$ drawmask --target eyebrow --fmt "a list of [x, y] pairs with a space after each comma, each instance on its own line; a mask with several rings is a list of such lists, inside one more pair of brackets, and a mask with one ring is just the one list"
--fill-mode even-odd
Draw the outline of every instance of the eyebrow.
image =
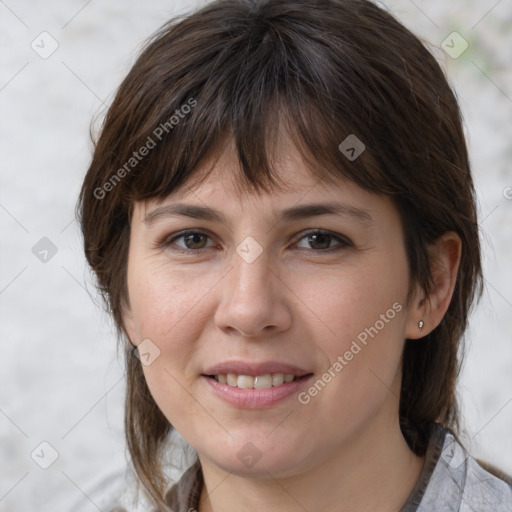
[[[368, 211], [347, 204], [337, 203], [319, 203], [295, 206], [279, 211], [277, 217], [277, 222], [297, 220], [324, 215], [334, 215], [351, 218], [359, 222], [364, 225], [371, 225], [374, 221]], [[180, 203], [175, 203], [158, 207], [146, 215], [143, 221], [145, 225], [149, 227], [161, 218], [181, 216], [210, 221], [228, 224], [228, 220], [223, 213], [209, 207]]]

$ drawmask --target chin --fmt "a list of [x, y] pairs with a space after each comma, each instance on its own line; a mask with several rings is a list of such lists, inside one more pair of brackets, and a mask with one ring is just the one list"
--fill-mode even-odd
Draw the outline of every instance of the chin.
[[226, 456], [226, 452], [207, 455], [207, 458], [220, 469], [228, 473], [244, 477], [259, 478], [265, 479], [272, 478], [282, 478], [294, 476], [305, 468], [305, 462], [302, 456], [300, 460], [297, 459], [297, 449], [290, 448], [288, 452], [280, 451], [278, 452], [274, 449], [259, 449], [249, 441], [240, 448], [233, 449], [233, 455], [228, 458]]

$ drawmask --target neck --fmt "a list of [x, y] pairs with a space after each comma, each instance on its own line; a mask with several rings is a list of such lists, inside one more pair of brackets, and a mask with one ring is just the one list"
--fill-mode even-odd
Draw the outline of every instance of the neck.
[[226, 473], [209, 461], [200, 458], [205, 484], [201, 492], [199, 512], [216, 512], [228, 510], [238, 510], [244, 512], [255, 512], [264, 509], [278, 510], [282, 512], [303, 512], [307, 510], [326, 512], [366, 512], [378, 510], [382, 512], [398, 512], [404, 504], [414, 487], [423, 468], [425, 458], [416, 456], [409, 448], [401, 432], [397, 418], [392, 424], [382, 425], [374, 422], [348, 439], [333, 456], [319, 465], [297, 475], [281, 479], [272, 477], [269, 473], [259, 478], [248, 478]]

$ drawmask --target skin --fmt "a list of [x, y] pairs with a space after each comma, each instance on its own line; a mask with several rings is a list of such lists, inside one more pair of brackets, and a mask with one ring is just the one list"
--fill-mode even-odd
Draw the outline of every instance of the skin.
[[[424, 458], [417, 457], [408, 447], [400, 431], [398, 417], [402, 354], [405, 338], [420, 339], [438, 325], [448, 307], [453, 291], [460, 254], [460, 241], [454, 233], [446, 233], [433, 248], [435, 286], [428, 302], [409, 277], [402, 225], [397, 209], [388, 197], [372, 194], [343, 179], [336, 186], [322, 184], [310, 174], [293, 146], [286, 144], [276, 166], [288, 189], [258, 196], [254, 192], [241, 195], [233, 177], [238, 173], [231, 146], [217, 161], [213, 173], [196, 189], [184, 187], [161, 202], [136, 203], [132, 219], [127, 279], [130, 305], [125, 314], [125, 327], [134, 346], [149, 338], [161, 352], [143, 371], [154, 399], [172, 425], [198, 453], [205, 480], [198, 512], [279, 510], [284, 512], [313, 511], [399, 511], [414, 487], [424, 465]], [[286, 361], [320, 376], [347, 350], [360, 332], [376, 323], [397, 302], [403, 307], [306, 406], [292, 396], [266, 409], [244, 409], [228, 404], [215, 395], [201, 375], [209, 365], [227, 360]], [[349, 216], [323, 215], [300, 220], [276, 222], [276, 212], [284, 208], [309, 203], [327, 203], [333, 201], [366, 210], [374, 220], [368, 226]], [[157, 208], [179, 202], [205, 206], [224, 212], [229, 224], [183, 217], [160, 216], [148, 225], [143, 219]], [[247, 236], [253, 237], [264, 251], [251, 263], [245, 262], [235, 250]], [[249, 442], [262, 454], [257, 463], [247, 468], [236, 455]], [[352, 245], [341, 245], [336, 238], [313, 240], [308, 236], [318, 228], [348, 238]], [[172, 238], [187, 229], [204, 231], [207, 236], [189, 240]], [[406, 302], [410, 286], [413, 300]], [[426, 324], [420, 333], [418, 322]]]

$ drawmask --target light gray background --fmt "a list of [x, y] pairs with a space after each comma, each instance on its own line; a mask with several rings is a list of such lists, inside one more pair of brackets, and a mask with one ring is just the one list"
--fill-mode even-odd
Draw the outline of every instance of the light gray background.
[[[122, 419], [124, 386], [122, 364], [117, 360], [115, 340], [110, 322], [86, 291], [95, 292], [85, 262], [74, 214], [75, 200], [90, 158], [89, 124], [93, 116], [110, 103], [116, 88], [134, 60], [142, 42], [168, 18], [198, 5], [194, 2], [93, 0], [89, 1], [46, 2], [0, 0], [0, 153], [1, 157], [0, 218], [1, 251], [0, 256], [0, 511], [63, 511], [95, 482], [124, 465]], [[479, 200], [486, 278], [486, 294], [472, 318], [468, 339], [468, 354], [459, 387], [468, 435], [466, 439], [471, 452], [512, 472], [512, 201], [504, 196], [512, 185], [512, 127], [512, 82], [511, 78], [512, 24], [512, 1], [391, 0], [384, 3], [416, 34], [429, 41], [458, 93], [464, 114]], [[449, 58], [440, 47], [443, 40], [455, 30], [469, 42], [469, 49], [458, 59]], [[31, 452], [45, 440], [59, 453], [56, 462], [44, 471], [31, 459]], [[45, 60], [30, 47], [42, 31], [48, 31], [60, 47]], [[45, 264], [35, 257], [31, 248], [44, 236], [56, 245], [58, 252]], [[49, 449], [37, 450], [40, 461], [49, 457]]]

